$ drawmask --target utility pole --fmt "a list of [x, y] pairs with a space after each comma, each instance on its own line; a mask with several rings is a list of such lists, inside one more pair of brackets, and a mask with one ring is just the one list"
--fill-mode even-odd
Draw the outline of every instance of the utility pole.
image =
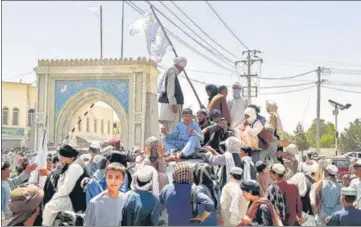
[[321, 89], [321, 67], [319, 66], [317, 70], [317, 110], [316, 127], [316, 152], [319, 153], [320, 153], [320, 111]]
[[102, 5], [100, 5], [100, 59], [104, 58], [103, 57], [103, 34], [102, 29], [103, 25], [102, 20]]
[[[263, 63], [263, 59], [261, 59], [255, 54], [260, 53], [262, 52], [258, 50], [246, 50], [248, 51], [244, 51], [243, 50], [242, 55], [248, 54], [246, 56], [246, 60], [238, 61], [235, 62], [236, 68], [238, 63], [242, 63], [246, 65], [247, 65], [247, 75], [245, 75], [247, 79], [247, 102], [249, 106], [251, 104], [252, 90], [252, 77], [255, 77], [259, 75], [255, 74], [251, 75], [251, 68], [254, 63], [257, 62]], [[256, 88], [256, 93], [255, 97], [257, 97], [257, 90]]]
[[123, 60], [123, 52], [124, 36], [124, 0], [122, 2], [122, 25], [121, 30], [122, 28], [121, 33], [121, 57]]

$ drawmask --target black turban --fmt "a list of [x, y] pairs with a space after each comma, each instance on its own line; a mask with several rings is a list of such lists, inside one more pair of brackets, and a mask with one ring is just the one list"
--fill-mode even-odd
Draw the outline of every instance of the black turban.
[[78, 156], [79, 152], [71, 146], [69, 145], [62, 145], [59, 150], [59, 154], [64, 157], [73, 158]]

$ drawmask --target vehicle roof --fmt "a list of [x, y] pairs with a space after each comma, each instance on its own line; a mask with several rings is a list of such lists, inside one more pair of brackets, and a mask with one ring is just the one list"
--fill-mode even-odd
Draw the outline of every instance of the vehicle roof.
[[350, 160], [348, 158], [341, 156], [336, 156], [331, 159], [335, 160]]

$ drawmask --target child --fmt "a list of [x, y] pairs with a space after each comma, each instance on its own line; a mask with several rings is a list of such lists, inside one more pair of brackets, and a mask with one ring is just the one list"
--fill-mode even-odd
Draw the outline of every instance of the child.
[[121, 185], [124, 181], [125, 171], [125, 167], [119, 163], [115, 162], [110, 164], [106, 168], [106, 177], [107, 189], [92, 199], [89, 202], [85, 217], [85, 226], [121, 226], [122, 218], [122, 213], [124, 205], [127, 199], [127, 194], [120, 192], [119, 189]]

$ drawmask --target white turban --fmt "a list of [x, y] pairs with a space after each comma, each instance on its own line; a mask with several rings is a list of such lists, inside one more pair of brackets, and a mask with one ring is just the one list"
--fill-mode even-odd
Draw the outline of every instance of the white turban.
[[254, 122], [254, 120], [255, 122], [257, 118], [257, 114], [254, 108], [249, 107], [248, 106], [244, 112], [244, 114], [249, 116], [249, 118], [247, 120], [249, 124], [253, 124]]
[[285, 152], [293, 156], [295, 156], [297, 153], [297, 146], [294, 144], [290, 144], [286, 147]]
[[319, 168], [319, 164], [315, 161], [313, 160], [309, 160], [309, 161], [302, 163], [302, 170], [306, 173], [310, 174], [311, 173], [315, 173], [317, 172]]
[[174, 64], [179, 66], [180, 67], [185, 68], [187, 64], [187, 59], [184, 57], [176, 57], [174, 60]]

